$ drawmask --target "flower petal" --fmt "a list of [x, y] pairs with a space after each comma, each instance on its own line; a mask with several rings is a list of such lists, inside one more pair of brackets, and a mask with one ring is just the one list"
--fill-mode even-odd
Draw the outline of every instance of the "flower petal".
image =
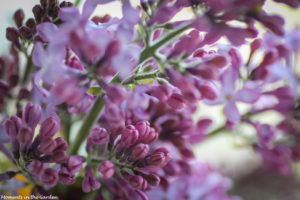
[[238, 124], [240, 121], [240, 115], [238, 109], [233, 101], [231, 101], [227, 103], [224, 108], [224, 112], [226, 116], [228, 121], [234, 124]]
[[258, 100], [258, 99], [260, 95], [260, 94], [257, 90], [253, 89], [245, 88], [240, 90], [235, 94], [235, 98], [233, 98], [237, 101], [239, 101], [247, 103], [253, 103]]

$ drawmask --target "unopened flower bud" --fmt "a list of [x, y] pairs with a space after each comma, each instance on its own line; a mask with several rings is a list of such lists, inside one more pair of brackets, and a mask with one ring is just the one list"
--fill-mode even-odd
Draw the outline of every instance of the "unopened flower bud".
[[18, 29], [17, 29], [14, 27], [8, 27], [6, 30], [6, 36], [7, 40], [11, 41], [11, 42], [19, 48], [20, 46], [19, 37], [19, 33]]
[[121, 146], [124, 147], [128, 147], [134, 144], [137, 140], [139, 136], [138, 134], [138, 130], [132, 125], [128, 125], [122, 133], [121, 142]]
[[146, 189], [148, 185], [146, 180], [141, 176], [140, 175], [136, 175], [134, 176], [129, 176], [128, 181], [132, 187], [139, 189], [145, 190]]
[[110, 161], [108, 160], [106, 160], [102, 162], [101, 163], [98, 168], [98, 171], [102, 174], [105, 179], [107, 179], [111, 178], [114, 174], [114, 164]]
[[[9, 86], [7, 82], [2, 80], [0, 80], [0, 96], [2, 97], [7, 96], [9, 88]], [[2, 64], [1, 62], [0, 67], [0, 69], [3, 69], [4, 67], [4, 63]]]
[[106, 130], [106, 129], [99, 127], [94, 127], [91, 131], [89, 135], [89, 139], [92, 144], [97, 145], [104, 144], [108, 142], [108, 134]]
[[14, 14], [13, 19], [14, 17], [15, 24], [18, 26], [16, 27], [21, 27], [23, 23], [24, 17], [24, 13], [22, 9], [18, 9]]
[[4, 125], [5, 127], [6, 132], [10, 139], [12, 140], [17, 138], [17, 135], [22, 125], [22, 121], [19, 117], [15, 116], [12, 116], [10, 119], [6, 120]]
[[41, 162], [37, 160], [32, 161], [28, 166], [28, 169], [31, 174], [37, 177], [39, 177], [44, 173], [45, 169], [45, 165]]
[[167, 84], [161, 84], [163, 85], [155, 86], [152, 91], [152, 93], [151, 91], [152, 96], [156, 97], [158, 99], [163, 102], [166, 101], [167, 101], [171, 94], [171, 90]]
[[59, 7], [62, 8], [67, 7], [71, 7], [74, 5], [70, 2], [68, 2], [64, 1], [60, 3]]
[[9, 87], [12, 88], [16, 86], [17, 86], [19, 79], [19, 75], [17, 73], [14, 73], [10, 74], [8, 79]]
[[40, 4], [45, 8], [48, 4], [48, 0], [40, 0]]
[[76, 173], [81, 169], [82, 165], [85, 160], [85, 158], [81, 156], [73, 155], [69, 157], [67, 163], [67, 167], [70, 173], [70, 174], [75, 175], [75, 173]]
[[52, 155], [52, 160], [57, 163], [62, 163], [66, 162], [68, 157], [65, 151], [54, 151]]
[[32, 9], [32, 11], [37, 22], [41, 22], [44, 11], [43, 7], [40, 5], [35, 5]]
[[203, 98], [210, 100], [215, 100], [217, 98], [217, 94], [216, 92], [211, 86], [207, 85], [202, 85], [198, 87], [200, 88], [199, 89], [202, 95], [202, 99]]
[[165, 148], [159, 148], [157, 149], [152, 153], [148, 159], [149, 163], [152, 165], [156, 166], [160, 166], [162, 167], [166, 165], [170, 160], [171, 159], [169, 151]]
[[25, 99], [29, 98], [30, 94], [31, 93], [27, 90], [29, 89], [23, 88], [21, 88], [18, 95], [18, 99]]
[[86, 167], [85, 172], [84, 181], [83, 179], [82, 188], [83, 192], [87, 193], [93, 190], [93, 191], [99, 189], [101, 186], [100, 182], [99, 182], [94, 178], [91, 167], [87, 166], [89, 167]]
[[52, 138], [48, 138], [41, 141], [43, 142], [40, 143], [40, 147], [39, 149], [42, 153], [47, 154], [51, 154], [56, 147], [56, 143], [55, 140], [52, 139]]
[[77, 56], [74, 56], [66, 61], [66, 65], [70, 66], [72, 68], [80, 70], [84, 70], [84, 66], [83, 65]]
[[65, 185], [69, 185], [74, 183], [75, 182], [75, 178], [74, 175], [70, 174], [66, 166], [61, 166], [61, 168], [58, 174], [59, 174], [59, 182], [60, 182]]
[[36, 23], [34, 19], [33, 18], [29, 18], [26, 22], [26, 26], [31, 29], [31, 30], [34, 34], [36, 31]]
[[211, 66], [209, 67], [213, 67], [222, 68], [226, 66], [228, 62], [226, 58], [226, 57], [218, 55], [216, 56], [215, 56], [205, 62], [205, 64]]
[[131, 156], [132, 156], [132, 158], [136, 160], [145, 158], [149, 151], [149, 146], [146, 144], [141, 143], [137, 145], [133, 148]]
[[48, 118], [42, 122], [40, 130], [40, 135], [41, 133], [42, 138], [52, 138], [55, 134], [56, 133], [58, 132], [59, 127], [58, 123], [55, 118], [51, 117]]
[[61, 137], [57, 137], [56, 139], [55, 137], [56, 147], [54, 151], [66, 151], [68, 147], [68, 143]]
[[148, 135], [151, 127], [150, 128], [150, 123], [147, 121], [140, 121], [142, 122], [138, 122], [135, 126], [136, 130], [137, 129], [139, 133], [139, 139], [142, 138], [143, 138]]
[[42, 111], [40, 105], [34, 104], [33, 105], [30, 101], [25, 107], [23, 113], [22, 118], [25, 123], [26, 123], [33, 131], [40, 120], [41, 119]]
[[157, 141], [158, 135], [158, 134], [155, 130], [154, 128], [150, 128], [150, 131], [148, 132], [148, 136], [147, 134], [143, 139], [142, 137], [141, 142], [146, 143], [144, 144], [149, 144], [155, 141], [156, 139]]
[[261, 39], [257, 39], [253, 41], [250, 46], [251, 48], [251, 53], [253, 53], [262, 46], [262, 40]]
[[179, 164], [178, 163], [174, 161], [170, 161], [163, 169], [166, 174], [170, 176], [174, 176], [179, 174], [181, 172], [181, 168]]
[[158, 175], [154, 174], [148, 174], [150, 175], [146, 175], [145, 177], [148, 183], [153, 186], [158, 186], [160, 182], [160, 177]]
[[19, 32], [22, 38], [26, 39], [30, 39], [31, 38], [33, 34], [31, 29], [29, 27], [25, 26], [21, 26], [19, 29]]
[[181, 109], [185, 107], [185, 101], [183, 96], [177, 93], [173, 93], [167, 101], [168, 105], [175, 109]]
[[21, 147], [23, 150], [31, 144], [34, 134], [32, 130], [28, 127], [22, 127], [19, 131], [17, 137], [19, 144], [20, 142]]
[[55, 186], [57, 182], [59, 177], [58, 178], [58, 174], [57, 171], [53, 169], [47, 168], [41, 176], [41, 179], [42, 183], [43, 183], [47, 186], [51, 187]]

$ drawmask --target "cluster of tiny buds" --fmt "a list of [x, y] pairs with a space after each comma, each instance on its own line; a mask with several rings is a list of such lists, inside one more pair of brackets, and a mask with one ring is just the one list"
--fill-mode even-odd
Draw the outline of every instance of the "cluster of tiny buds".
[[22, 9], [18, 9], [14, 14], [13, 18], [15, 23], [17, 27], [8, 27], [6, 31], [6, 36], [7, 40], [11, 41], [14, 46], [18, 48], [21, 48], [21, 44], [19, 39], [23, 40], [27, 40], [29, 41], [33, 39], [35, 41], [41, 41], [41, 39], [38, 35], [34, 35], [36, 34], [36, 25], [45, 22], [53, 22], [53, 20], [56, 20], [58, 16], [58, 12], [60, 8], [73, 6], [73, 4], [69, 2], [64, 1], [61, 3], [59, 5], [57, 0], [41, 0], [39, 4], [34, 6], [32, 10], [34, 17], [35, 18], [30, 18], [24, 23], [25, 16], [24, 13]]
[[[55, 186], [58, 180], [65, 184], [70, 184], [75, 181], [74, 177], [75, 173], [79, 171], [84, 160], [82, 156], [72, 156], [68, 157], [66, 152], [68, 145], [66, 141], [61, 137], [52, 138], [59, 130], [59, 125], [56, 119], [53, 117], [46, 118], [40, 125], [39, 133], [34, 137], [35, 130], [41, 119], [42, 114], [42, 110], [39, 105], [28, 103], [25, 108], [22, 114], [22, 119], [17, 116], [13, 116], [5, 121], [5, 130], [10, 139], [15, 160], [19, 168], [24, 171], [28, 171], [31, 175], [33, 177], [50, 187]], [[50, 167], [49, 163], [54, 163], [60, 165], [60, 171]]]
[[[167, 149], [163, 147], [152, 150], [150, 144], [158, 139], [158, 134], [148, 121], [141, 121], [133, 125], [128, 125], [122, 130], [118, 136], [111, 135], [106, 129], [98, 126], [92, 129], [87, 139], [87, 149], [93, 161], [99, 164], [97, 170], [101, 175], [101, 177], [104, 181], [113, 177], [119, 177], [121, 174], [133, 189], [145, 190], [149, 188], [149, 186], [156, 186], [160, 183], [160, 178], [156, 173], [161, 169], [166, 166], [171, 159], [170, 153]], [[85, 176], [82, 187], [83, 191], [87, 192], [98, 189], [101, 185], [99, 180], [93, 175], [93, 171], [91, 165], [85, 168]], [[124, 168], [129, 169], [134, 173], [130, 175], [127, 170], [123, 170]], [[96, 148], [98, 154], [94, 155], [93, 153]], [[98, 153], [102, 152], [100, 156]]]

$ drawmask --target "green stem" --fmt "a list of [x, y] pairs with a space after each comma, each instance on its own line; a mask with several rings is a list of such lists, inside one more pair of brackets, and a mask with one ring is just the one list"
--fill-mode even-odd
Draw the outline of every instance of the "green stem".
[[75, 7], [78, 7], [81, 2], [81, 0], [76, 0], [74, 4]]
[[146, 48], [142, 51], [140, 59], [140, 63], [144, 62], [144, 61], [153, 56], [154, 56], [155, 51], [156, 51], [163, 46], [166, 45], [171, 42], [174, 38], [180, 34], [188, 28], [190, 24], [185, 24], [187, 25], [182, 26], [176, 30], [168, 34], [161, 39], [153, 45], [150, 47]]
[[86, 138], [88, 136], [89, 132], [101, 113], [102, 109], [103, 111], [104, 104], [103, 99], [102, 101], [103, 96], [101, 93], [96, 99], [93, 105], [88, 114], [84, 120], [77, 134], [75, 139], [71, 144], [71, 146], [69, 150], [70, 155], [73, 155], [77, 153], [79, 148], [82, 143]]
[[29, 76], [32, 69], [33, 63], [32, 64], [32, 59], [31, 54], [29, 57], [26, 52], [25, 54], [27, 61], [24, 74], [22, 81], [22, 83], [25, 83], [27, 80]]
[[207, 135], [210, 137], [216, 135], [219, 133], [223, 132], [224, 131], [228, 130], [226, 126], [224, 125], [222, 126], [221, 126], [218, 128], [212, 131]]
[[159, 70], [155, 70], [155, 71], [147, 73], [137, 74], [127, 79], [122, 82], [123, 85], [136, 83], [136, 81], [148, 79], [152, 78], [156, 78], [158, 76]]

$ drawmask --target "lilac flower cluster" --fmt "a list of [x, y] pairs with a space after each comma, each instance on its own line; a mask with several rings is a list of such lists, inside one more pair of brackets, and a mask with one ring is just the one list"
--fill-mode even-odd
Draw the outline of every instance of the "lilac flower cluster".
[[[7, 134], [12, 145], [13, 159], [21, 172], [30, 180], [34, 182], [39, 181], [48, 187], [52, 187], [56, 185], [58, 181], [59, 181], [65, 184], [70, 184], [74, 182], [74, 174], [79, 171], [84, 160], [84, 158], [80, 156], [67, 156], [66, 150], [68, 146], [67, 142], [61, 137], [52, 138], [59, 131], [59, 125], [57, 121], [54, 117], [50, 117], [44, 120], [39, 124], [41, 120], [42, 112], [40, 105], [28, 103], [24, 109], [22, 115], [22, 119], [17, 116], [12, 116], [3, 123]], [[38, 134], [35, 136], [37, 125], [40, 125]]]
[[[300, 31], [296, 29], [288, 32], [284, 29], [284, 20], [280, 15], [270, 14], [264, 10], [265, 0], [142, 0], [136, 8], [127, 0], [121, 0], [122, 18], [117, 18], [109, 15], [97, 16], [94, 12], [97, 6], [113, 2], [108, 0], [85, 0], [81, 12], [77, 7], [81, 1], [76, 0], [74, 4], [55, 0], [42, 0], [32, 10], [34, 17], [26, 20], [22, 9], [17, 10], [13, 17], [16, 26], [7, 28], [6, 37], [11, 43], [9, 54], [0, 57], [0, 109], [1, 113], [0, 140], [0, 151], [7, 156], [10, 165], [0, 176], [0, 193], [15, 192], [15, 188], [10, 188], [17, 175], [22, 175], [33, 188], [31, 193], [44, 195], [50, 193], [62, 199], [72, 198], [81, 199], [140, 199], [147, 200], [170, 199], [233, 200], [240, 199], [226, 194], [232, 186], [231, 181], [220, 174], [208, 164], [199, 162], [193, 147], [215, 134], [234, 130], [245, 123], [255, 129], [254, 138], [249, 138], [249, 143], [262, 157], [269, 167], [284, 175], [292, 173], [292, 164], [300, 160], [300, 125], [298, 75], [294, 66], [300, 47]], [[222, 105], [227, 123], [211, 131], [215, 120], [211, 117], [197, 118], [199, 102], [204, 106]], [[282, 118], [278, 124], [264, 123], [256, 120], [253, 116], [270, 111], [277, 112]], [[191, 19], [175, 21], [174, 16], [185, 10], [189, 8], [193, 15]], [[274, 0], [294, 8], [300, 7], [298, 0]], [[240, 108], [241, 103], [247, 105], [248, 111], [243, 113]], [[241, 50], [240, 46], [249, 47], [249, 55]], [[264, 28], [265, 34], [259, 34], [258, 23]], [[241, 26], [233, 26], [237, 21]]]

